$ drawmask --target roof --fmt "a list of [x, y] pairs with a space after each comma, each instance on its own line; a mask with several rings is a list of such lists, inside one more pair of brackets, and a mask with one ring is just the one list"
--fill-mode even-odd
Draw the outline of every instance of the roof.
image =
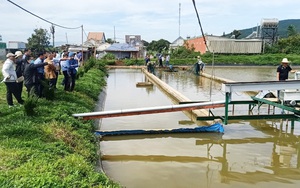
[[175, 41], [170, 44], [170, 47], [174, 47], [183, 46], [185, 40], [180, 36], [181, 37], [178, 37]]
[[105, 44], [101, 44], [97, 49], [97, 51], [104, 51], [109, 47], [112, 45], [108, 43], [103, 43]]
[[138, 52], [139, 50], [137, 48], [133, 47], [130, 45], [126, 43], [115, 43], [113, 44], [104, 51], [116, 51], [131, 52]]
[[184, 41], [184, 40], [180, 35], [176, 40], [171, 43], [172, 44], [178, 43], [176, 42], [178, 41]]
[[95, 41], [99, 41], [103, 40], [104, 34], [104, 32], [89, 32], [88, 35], [87, 40], [92, 39], [97, 40]]
[[68, 51], [71, 52], [75, 52], [84, 51], [84, 52], [88, 51], [88, 48], [87, 47], [77, 46], [69, 46]]

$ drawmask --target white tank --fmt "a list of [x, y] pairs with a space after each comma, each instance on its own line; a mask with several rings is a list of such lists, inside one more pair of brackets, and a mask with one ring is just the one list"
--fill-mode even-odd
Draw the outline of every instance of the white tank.
[[262, 19], [261, 22], [261, 28], [271, 28], [278, 27], [278, 24], [279, 22], [277, 18], [268, 19], [264, 18], [266, 19]]

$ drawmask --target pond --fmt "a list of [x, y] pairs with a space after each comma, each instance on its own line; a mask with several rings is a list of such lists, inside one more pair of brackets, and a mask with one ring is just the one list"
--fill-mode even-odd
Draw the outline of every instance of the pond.
[[[205, 187], [209, 188], [242, 187], [300, 187], [300, 123], [295, 122], [295, 129], [291, 131], [290, 126], [291, 122], [286, 120], [258, 120], [246, 121], [229, 121], [229, 125], [224, 125], [225, 133], [221, 134], [216, 133], [143, 135], [104, 137], [100, 143], [102, 158], [102, 166], [106, 174], [112, 179], [129, 188], [176, 187]], [[107, 81], [107, 93], [104, 110], [113, 110], [171, 105], [173, 101], [155, 86], [151, 87], [136, 87], [136, 83], [146, 81], [145, 77], [140, 70], [132, 69], [111, 69], [109, 73], [109, 77]], [[181, 112], [166, 113], [101, 119], [101, 130], [165, 129], [197, 126]], [[155, 75], [190, 99], [195, 101], [224, 100], [225, 96], [221, 89], [221, 84], [196, 76], [189, 72], [183, 71], [172, 73], [157, 71]], [[216, 76], [238, 81], [276, 80], [276, 67], [215, 67], [214, 71]], [[233, 98], [246, 99], [250, 97], [243, 93], [235, 93]], [[224, 113], [224, 109], [218, 109], [216, 113]], [[208, 67], [205, 71], [210, 74], [212, 70]], [[238, 107], [237, 111], [244, 110]]]

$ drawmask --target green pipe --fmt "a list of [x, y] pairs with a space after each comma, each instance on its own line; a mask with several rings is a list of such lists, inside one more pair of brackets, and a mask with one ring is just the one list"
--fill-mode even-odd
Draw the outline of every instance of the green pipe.
[[228, 108], [230, 100], [230, 95], [232, 95], [228, 92], [226, 92], [225, 97], [226, 97], [225, 100], [225, 113], [224, 124], [227, 125], [228, 123]]

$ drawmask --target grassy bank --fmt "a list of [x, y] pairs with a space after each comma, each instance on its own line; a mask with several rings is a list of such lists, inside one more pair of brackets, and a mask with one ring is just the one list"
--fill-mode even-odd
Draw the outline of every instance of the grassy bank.
[[[99, 159], [97, 152], [97, 138], [93, 135], [94, 125], [93, 121], [84, 121], [75, 119], [70, 115], [77, 113], [93, 111], [100, 92], [106, 83], [105, 78], [106, 74], [101, 65], [86, 72], [83, 75], [77, 82], [74, 92], [64, 92], [62, 86], [58, 83], [58, 90], [56, 91], [54, 100], [38, 99], [34, 116], [29, 116], [25, 115], [23, 107], [8, 108], [5, 97], [6, 90], [4, 83], [0, 84], [0, 187], [10, 188], [11, 187], [120, 187], [117, 184], [111, 181], [102, 173], [96, 171], [96, 164]], [[26, 99], [26, 94], [24, 90], [22, 97]]]

